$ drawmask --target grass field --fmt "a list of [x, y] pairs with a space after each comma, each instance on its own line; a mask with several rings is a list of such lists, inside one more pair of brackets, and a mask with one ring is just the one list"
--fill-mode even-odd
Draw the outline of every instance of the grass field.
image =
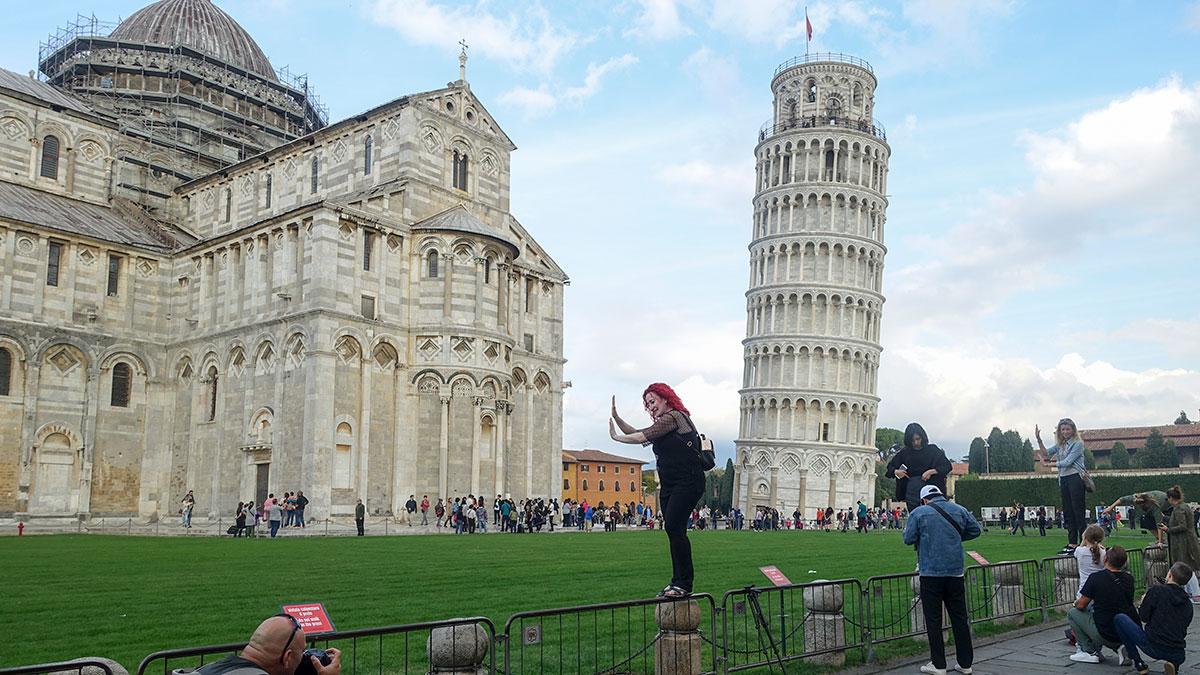
[[[5, 589], [0, 629], [6, 643], [21, 649], [0, 649], [0, 667], [92, 655], [110, 656], [133, 669], [145, 654], [161, 649], [245, 640], [257, 622], [287, 602], [322, 601], [340, 630], [477, 615], [489, 616], [500, 629], [508, 616], [519, 611], [650, 597], [669, 580], [670, 568], [664, 533], [658, 532], [533, 535], [346, 537], [265, 540], [67, 535], [0, 538], [0, 588]], [[692, 533], [698, 590], [719, 597], [725, 590], [768, 583], [757, 568], [774, 563], [795, 583], [824, 579], [859, 578], [913, 570], [914, 555], [894, 531], [858, 533], [709, 531]], [[1065, 542], [1061, 529], [1045, 537], [989, 532], [969, 546], [993, 562], [1053, 556]], [[1117, 541], [1127, 547], [1147, 544], [1147, 536], [1123, 533]]]

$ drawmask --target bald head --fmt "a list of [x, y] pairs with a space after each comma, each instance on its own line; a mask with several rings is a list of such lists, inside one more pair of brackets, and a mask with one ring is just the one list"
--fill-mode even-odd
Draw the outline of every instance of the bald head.
[[[242, 657], [255, 663], [269, 672], [291, 673], [299, 661], [299, 655], [303, 652], [304, 636], [302, 631], [297, 630], [294, 621], [286, 617], [275, 616], [262, 621], [252, 635], [249, 642], [242, 652]], [[283, 659], [281, 664], [281, 655], [286, 655]]]

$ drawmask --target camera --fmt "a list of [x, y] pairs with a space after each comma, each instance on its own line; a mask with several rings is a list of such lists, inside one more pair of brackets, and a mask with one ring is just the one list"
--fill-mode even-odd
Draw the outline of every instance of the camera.
[[295, 675], [316, 675], [316, 671], [311, 661], [310, 657], [316, 657], [323, 666], [327, 666], [332, 662], [332, 657], [326, 650], [317, 648], [308, 648], [303, 651], [302, 657], [295, 671]]

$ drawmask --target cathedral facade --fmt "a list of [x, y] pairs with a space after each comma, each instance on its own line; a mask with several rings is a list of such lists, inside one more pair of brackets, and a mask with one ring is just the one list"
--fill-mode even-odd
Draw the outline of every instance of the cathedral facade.
[[805, 519], [813, 519], [818, 508], [844, 508], [873, 501], [880, 329], [889, 150], [884, 130], [873, 118], [876, 78], [866, 61], [842, 54], [811, 54], [780, 64], [771, 82], [775, 110], [758, 135], [746, 335], [737, 458], [736, 503], [747, 511], [763, 505], [789, 515], [797, 508]]
[[277, 72], [249, 35], [209, 0], [160, 0], [111, 28], [88, 23], [59, 33], [42, 49], [37, 79], [0, 69], [0, 512], [30, 516], [169, 515], [193, 489], [197, 515], [227, 514], [237, 502], [287, 490], [304, 490], [316, 515], [351, 513], [359, 497], [373, 514], [396, 513], [408, 497], [511, 494], [515, 497], [557, 495], [561, 479], [564, 272], [510, 212], [510, 156], [515, 147], [466, 83], [464, 53], [458, 80], [440, 89], [407, 95], [331, 125], [305, 82]]

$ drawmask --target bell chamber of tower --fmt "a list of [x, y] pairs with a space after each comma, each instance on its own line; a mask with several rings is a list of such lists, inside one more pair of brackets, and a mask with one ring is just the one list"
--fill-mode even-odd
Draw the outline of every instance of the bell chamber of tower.
[[743, 385], [740, 391], [740, 430], [736, 445], [737, 476], [735, 502], [748, 513], [761, 506], [775, 508], [788, 518], [795, 509], [811, 521], [819, 508], [840, 509], [873, 502], [880, 322], [883, 303], [882, 286], [887, 174], [890, 151], [883, 128], [873, 118], [876, 78], [868, 62], [843, 54], [810, 54], [780, 64], [772, 80], [774, 115], [760, 128], [755, 153], [756, 176], [751, 238]]

